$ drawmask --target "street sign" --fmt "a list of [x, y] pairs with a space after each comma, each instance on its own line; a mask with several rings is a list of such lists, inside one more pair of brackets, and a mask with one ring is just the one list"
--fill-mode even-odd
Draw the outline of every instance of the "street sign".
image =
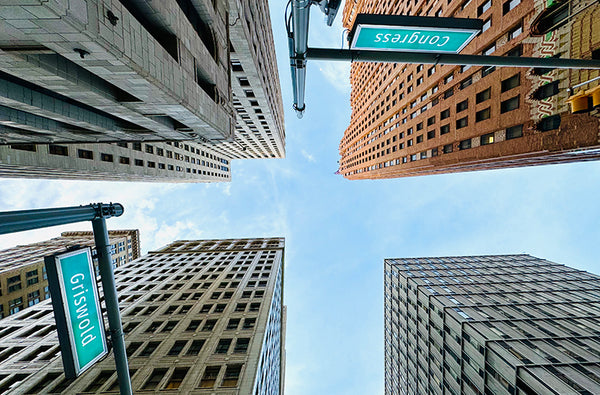
[[483, 22], [478, 19], [452, 18], [386, 15], [359, 14], [349, 35], [352, 50], [401, 51], [436, 52], [443, 53], [458, 53], [482, 30]]
[[108, 353], [102, 313], [100, 306], [95, 273], [90, 247], [48, 257], [45, 257], [45, 261], [59, 339], [66, 378], [74, 378]]

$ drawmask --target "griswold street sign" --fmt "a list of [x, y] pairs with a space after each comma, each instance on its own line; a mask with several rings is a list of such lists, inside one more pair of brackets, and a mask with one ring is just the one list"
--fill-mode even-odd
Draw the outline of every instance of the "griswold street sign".
[[95, 273], [90, 247], [52, 256], [45, 257], [45, 262], [56, 322], [66, 378], [74, 378], [108, 353], [102, 315], [100, 306]]
[[423, 52], [458, 53], [482, 30], [483, 22], [478, 19], [452, 18], [409, 16], [387, 15], [359, 14], [349, 35], [351, 49], [358, 50], [416, 51]]

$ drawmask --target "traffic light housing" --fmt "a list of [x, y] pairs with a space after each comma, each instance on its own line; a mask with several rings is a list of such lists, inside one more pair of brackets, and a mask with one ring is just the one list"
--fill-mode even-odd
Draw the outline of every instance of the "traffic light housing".
[[588, 90], [578, 92], [577, 94], [570, 96], [567, 100], [571, 107], [571, 112], [575, 114], [583, 113], [591, 111], [592, 109], [600, 106], [600, 85]]

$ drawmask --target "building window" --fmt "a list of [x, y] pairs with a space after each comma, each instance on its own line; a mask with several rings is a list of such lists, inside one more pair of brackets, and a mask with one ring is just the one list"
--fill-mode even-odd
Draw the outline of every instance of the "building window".
[[186, 329], [186, 331], [195, 331], [200, 325], [202, 321], [200, 320], [192, 320]]
[[459, 149], [461, 150], [470, 149], [471, 147], [471, 139], [468, 139], [460, 141], [459, 145]]
[[38, 151], [37, 150], [37, 146], [34, 144], [14, 144], [10, 145], [11, 150], [12, 149], [19, 150], [34, 152]]
[[491, 88], [488, 88], [476, 94], [476, 103], [478, 104], [488, 100], [491, 98]]
[[515, 125], [517, 126], [513, 126], [506, 129], [506, 140], [522, 137], [523, 135], [523, 125]]
[[220, 339], [217, 345], [215, 350], [215, 354], [226, 354], [229, 350], [232, 340], [233, 339]]
[[423, 135], [418, 135], [416, 138], [417, 145], [419, 143], [421, 143], [423, 142]]
[[183, 340], [179, 340], [177, 341], [176, 341], [168, 352], [167, 355], [172, 356], [178, 356], [185, 346], [187, 342], [188, 341]]
[[49, 153], [53, 155], [69, 156], [68, 155], [68, 148], [65, 146], [50, 144], [49, 147]]
[[434, 66], [428, 69], [428, 76], [430, 76], [434, 74], [436, 70], [436, 67]]
[[142, 388], [143, 389], [145, 390], [150, 389], [155, 389], [159, 386], [158, 385], [165, 375], [167, 371], [167, 369], [163, 368], [155, 368], [152, 372], [150, 376]]
[[507, 0], [503, 5], [503, 14], [506, 14], [513, 9], [522, 2], [520, 1], [522, 0]]
[[101, 388], [113, 374], [114, 372], [110, 370], [102, 370], [98, 376], [91, 382], [85, 390], [85, 392], [95, 392]]
[[538, 100], [542, 100], [555, 95], [558, 94], [559, 90], [559, 81], [554, 81], [541, 86], [533, 93], [532, 97]]
[[444, 98], [448, 98], [452, 96], [454, 92], [454, 88], [452, 87], [448, 89], [444, 92]]
[[446, 144], [448, 145], [444, 145], [443, 149], [443, 153], [445, 153], [445, 154], [453, 152], [453, 145], [451, 144]]
[[485, 77], [490, 74], [494, 71], [495, 71], [495, 66], [489, 66], [482, 68], [482, 77]]
[[476, 112], [476, 122], [478, 122], [489, 119], [490, 118], [490, 114], [491, 112], [489, 107], [482, 110]]
[[81, 158], [86, 159], [93, 160], [93, 152], [88, 150], [80, 149], [78, 149], [78, 157]]
[[205, 343], [205, 339], [201, 339], [197, 340], [193, 340], [186, 354], [186, 355], [191, 356], [195, 356], [199, 354], [203, 347]]
[[227, 325], [226, 330], [237, 330], [239, 323], [241, 319], [237, 318], [234, 318], [230, 319]]
[[457, 113], [465, 110], [468, 109], [468, 99], [463, 100], [465, 101], [459, 102], [456, 106], [456, 111]]
[[166, 325], [165, 325], [161, 331], [162, 332], [169, 332], [173, 330], [176, 325], [177, 325], [178, 321], [168, 321]]
[[241, 371], [242, 366], [240, 363], [235, 365], [227, 365], [222, 384], [222, 387], [227, 387], [232, 388], [237, 386]]
[[560, 115], [556, 114], [548, 117], [542, 118], [537, 124], [537, 129], [543, 132], [543, 131], [547, 131], [552, 130], [559, 128], [561, 123], [561, 119]]
[[496, 50], [496, 46], [495, 43], [494, 43], [482, 51], [482, 55], [487, 56], [491, 55]]
[[440, 135], [442, 135], [446, 134], [450, 132], [450, 126], [451, 125], [447, 124], [440, 127]]
[[244, 321], [242, 328], [244, 330], [253, 329], [255, 325], [256, 319], [257, 318], [245, 318]]
[[450, 110], [449, 108], [445, 110], [443, 110], [440, 114], [440, 119], [442, 120], [450, 117]]
[[233, 353], [247, 353], [248, 348], [250, 339], [248, 338], [237, 338]]
[[515, 38], [521, 34], [523, 32], [522, 23], [520, 22], [519, 24], [509, 31], [508, 35], [508, 39], [511, 40]]
[[133, 142], [135, 143], [132, 143], [132, 149], [134, 150], [141, 151], [142, 149], [141, 143], [137, 142]]
[[456, 129], [460, 129], [465, 127], [468, 126], [468, 116], [457, 120], [456, 123]]
[[494, 143], [494, 133], [487, 133], [489, 134], [482, 135], [480, 138], [480, 145], [486, 145]]
[[518, 73], [507, 79], [501, 81], [501, 92], [505, 92], [516, 87], [520, 86], [520, 74]]
[[7, 280], [8, 290], [9, 293], [16, 291], [21, 289], [21, 280], [20, 275], [16, 275], [16, 276], [9, 277]]
[[430, 139], [436, 138], [435, 137], [435, 130], [430, 130], [432, 131], [428, 131], [427, 136], [428, 141]]
[[155, 341], [151, 341], [153, 342], [149, 342], [144, 349], [140, 352], [139, 356], [142, 357], [146, 357], [151, 355], [156, 349], [160, 343], [161, 342]]
[[468, 77], [460, 83], [460, 88], [461, 90], [464, 89], [472, 84], [472, 77]]
[[490, 28], [492, 23], [492, 19], [490, 18], [488, 18], [488, 19], [484, 21], [482, 28], [482, 32], [484, 32]]
[[100, 155], [101, 161], [109, 162], [113, 162], [113, 155], [104, 153], [101, 153]]
[[477, 15], [478, 17], [482, 15], [484, 13], [491, 8], [492, 2], [491, 0], [488, 0], [486, 1], [478, 7], [477, 11]]
[[165, 387], [165, 389], [175, 389], [179, 388], [185, 377], [189, 369], [188, 367], [179, 367], [174, 369], [173, 373], [169, 379]]
[[207, 366], [204, 372], [201, 380], [199, 386], [201, 388], [213, 388], [221, 368], [220, 366]]
[[444, 83], [447, 84], [453, 80], [453, 74], [450, 74], [444, 78]]
[[137, 166], [142, 166], [144, 165], [143, 160], [139, 159], [135, 159], [134, 164]]
[[512, 49], [508, 51], [505, 55], [505, 56], [512, 57], [519, 57], [523, 55], [523, 48], [521, 44], [519, 44]]
[[431, 125], [435, 124], [436, 120], [434, 115], [433, 117], [428, 118], [427, 121], [427, 126], [431, 126]]
[[501, 102], [501, 113], [505, 113], [519, 108], [519, 95]]
[[119, 162], [120, 164], [124, 164], [129, 165], [130, 163], [130, 159], [127, 157], [121, 157], [123, 156], [119, 157]]
[[206, 320], [204, 327], [203, 326], [202, 331], [212, 331], [214, 328], [216, 324], [217, 320], [216, 319]]

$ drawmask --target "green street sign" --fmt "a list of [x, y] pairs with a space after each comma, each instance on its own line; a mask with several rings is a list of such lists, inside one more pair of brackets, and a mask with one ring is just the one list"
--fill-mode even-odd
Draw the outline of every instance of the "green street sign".
[[349, 36], [351, 43], [351, 49], [358, 50], [409, 51], [449, 53], [458, 53], [479, 33], [482, 27], [482, 21], [476, 19], [444, 18], [359, 14]]
[[45, 258], [49, 284], [62, 354], [65, 375], [70, 378], [76, 377], [108, 353], [102, 313], [100, 306], [95, 273], [90, 248], [85, 248]]

